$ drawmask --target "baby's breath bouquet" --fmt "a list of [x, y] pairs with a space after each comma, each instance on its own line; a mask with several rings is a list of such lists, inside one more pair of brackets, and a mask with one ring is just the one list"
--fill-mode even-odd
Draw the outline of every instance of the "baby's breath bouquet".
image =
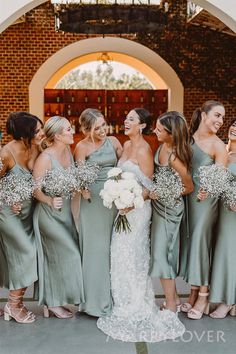
[[111, 210], [113, 202], [119, 211], [120, 211], [115, 221], [114, 227], [117, 233], [125, 232], [126, 233], [132, 231], [128, 220], [125, 214], [122, 214], [121, 210], [132, 207], [135, 208], [142, 208], [144, 204], [144, 200], [142, 194], [142, 187], [138, 183], [135, 176], [132, 172], [123, 172], [121, 168], [117, 167], [113, 167], [108, 173], [108, 180], [104, 184], [104, 188], [100, 191], [100, 195], [103, 200], [103, 205]]
[[168, 166], [162, 166], [154, 175], [153, 181], [155, 186], [153, 189], [157, 196], [158, 200], [167, 206], [171, 208], [177, 207], [181, 205], [181, 196], [184, 191], [184, 187], [181, 179], [179, 175], [175, 170]]
[[35, 182], [35, 189], [40, 189], [47, 195], [53, 198], [56, 197], [60, 197], [68, 199], [73, 197], [74, 193], [77, 189], [77, 182], [75, 176], [74, 167], [67, 168], [58, 168], [50, 170], [47, 170], [43, 177], [39, 179]]
[[227, 208], [231, 210], [232, 208], [236, 208], [236, 180], [234, 180], [227, 184], [227, 185], [223, 193], [222, 194], [222, 199], [224, 203], [224, 204]]
[[[82, 190], [89, 189], [91, 184], [93, 184], [96, 180], [98, 177], [98, 173], [99, 175], [100, 168], [96, 163], [92, 163], [87, 161], [81, 161], [76, 163], [76, 165], [74, 169], [75, 176], [77, 183], [77, 190]], [[91, 202], [90, 198], [88, 201]]]
[[212, 164], [213, 165], [203, 166], [199, 167], [198, 172], [196, 175], [199, 179], [200, 189], [201, 189], [208, 193], [208, 196], [218, 198], [222, 195], [232, 179], [232, 176], [229, 170], [223, 166], [222, 165]]
[[27, 200], [31, 199], [33, 195], [33, 180], [31, 175], [17, 175], [13, 173], [10, 172], [0, 179], [0, 204], [3, 205], [14, 206], [12, 205], [17, 204]]

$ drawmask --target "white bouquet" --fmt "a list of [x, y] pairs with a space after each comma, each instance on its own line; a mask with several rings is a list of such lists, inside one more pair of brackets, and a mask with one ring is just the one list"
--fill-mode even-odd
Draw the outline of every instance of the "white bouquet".
[[153, 181], [154, 185], [153, 191], [157, 194], [158, 200], [164, 204], [168, 207], [173, 208], [179, 207], [181, 205], [182, 201], [181, 197], [184, 191], [184, 187], [181, 179], [178, 173], [174, 169], [167, 166], [162, 166], [154, 175]]
[[[137, 208], [142, 208], [144, 204], [144, 200], [142, 194], [142, 188], [137, 181], [135, 175], [131, 172], [123, 172], [121, 168], [117, 167], [111, 169], [108, 173], [108, 180], [104, 184], [104, 188], [100, 191], [100, 195], [103, 200], [103, 205], [111, 210], [113, 202], [119, 211], [120, 210], [132, 207], [136, 209]], [[128, 221], [127, 217], [119, 212], [118, 216], [115, 221], [115, 231], [119, 233], [123, 231], [126, 233], [131, 231], [130, 225]]]
[[10, 172], [0, 179], [0, 205], [5, 205], [12, 206], [15, 204], [17, 204], [27, 200], [30, 200], [33, 196], [33, 180], [31, 175], [17, 175], [13, 173]]
[[227, 184], [227, 185], [222, 195], [222, 198], [225, 206], [230, 210], [231, 210], [236, 208], [236, 180], [234, 180]]
[[196, 176], [200, 178], [199, 179], [200, 189], [201, 189], [208, 193], [209, 197], [213, 197], [218, 198], [222, 195], [232, 179], [232, 176], [229, 170], [223, 166], [222, 165], [212, 164], [213, 165], [203, 166], [199, 167], [198, 172]]

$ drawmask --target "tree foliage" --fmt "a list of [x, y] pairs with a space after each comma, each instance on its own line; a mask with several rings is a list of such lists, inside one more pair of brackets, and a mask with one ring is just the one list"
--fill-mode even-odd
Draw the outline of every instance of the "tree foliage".
[[108, 64], [99, 64], [94, 72], [90, 70], [82, 70], [78, 68], [68, 73], [57, 83], [56, 88], [59, 89], [108, 89], [112, 90], [127, 89], [151, 89], [153, 88], [149, 82], [138, 72], [134, 74], [123, 73], [119, 76], [115, 77], [112, 66]]

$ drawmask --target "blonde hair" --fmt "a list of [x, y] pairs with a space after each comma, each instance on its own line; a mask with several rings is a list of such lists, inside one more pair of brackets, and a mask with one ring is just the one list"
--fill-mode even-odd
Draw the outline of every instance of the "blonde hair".
[[46, 142], [51, 143], [54, 141], [54, 138], [56, 134], [61, 134], [66, 123], [69, 122], [66, 118], [58, 116], [54, 116], [50, 118], [49, 118], [45, 124], [44, 126], [44, 130], [46, 138]]
[[103, 114], [98, 110], [96, 109], [90, 108], [86, 108], [81, 114], [79, 118], [79, 122], [83, 133], [87, 133], [90, 132], [92, 139], [93, 137], [93, 135], [95, 127], [96, 122], [98, 118], [104, 118]]

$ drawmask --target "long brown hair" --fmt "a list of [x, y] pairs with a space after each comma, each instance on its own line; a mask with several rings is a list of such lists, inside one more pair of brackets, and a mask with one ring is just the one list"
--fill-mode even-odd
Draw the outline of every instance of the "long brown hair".
[[207, 100], [202, 106], [203, 107], [196, 108], [192, 115], [191, 121], [190, 124], [190, 133], [191, 139], [193, 135], [198, 129], [202, 119], [202, 114], [203, 112], [207, 114], [208, 113], [212, 110], [211, 109], [217, 106], [221, 106], [224, 107], [222, 103], [218, 101], [211, 100]]
[[173, 149], [176, 156], [183, 162], [189, 172], [191, 168], [192, 152], [190, 144], [190, 137], [188, 128], [186, 120], [184, 116], [179, 112], [175, 111], [171, 111], [163, 114], [158, 118], [159, 121], [164, 127], [167, 132], [172, 135], [173, 141]]

